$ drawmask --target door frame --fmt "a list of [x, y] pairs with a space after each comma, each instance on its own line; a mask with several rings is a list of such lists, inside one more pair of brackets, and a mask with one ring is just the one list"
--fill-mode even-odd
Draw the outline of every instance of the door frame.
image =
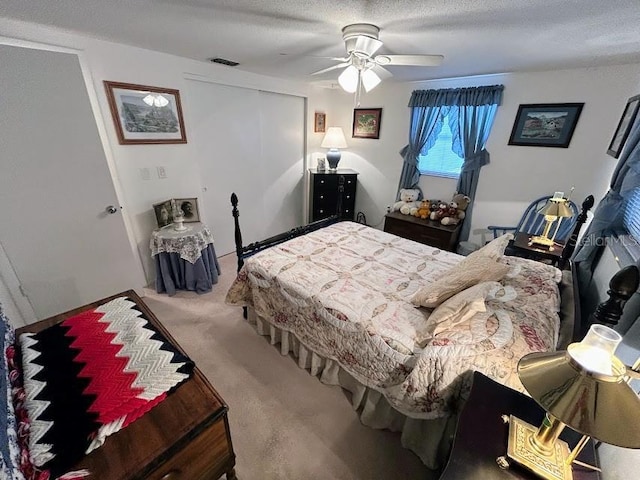
[[[84, 51], [78, 49], [8, 37], [0, 35], [0, 45], [4, 45], [29, 49], [71, 54], [77, 56], [88, 96], [91, 109], [96, 125], [100, 141], [106, 158], [107, 166], [115, 192], [116, 198], [121, 209], [121, 216], [123, 220], [131, 252], [136, 260], [136, 268], [140, 286], [146, 285], [146, 276], [144, 272], [142, 259], [138, 249], [133, 226], [126, 207], [125, 196], [120, 182], [103, 115], [100, 106], [90, 67]], [[5, 278], [17, 277], [12, 267], [7, 271], [2, 267], [7, 265], [0, 261], [0, 272]], [[21, 292], [11, 291], [11, 294], [23, 296]], [[144, 296], [142, 291], [136, 291], [140, 296]]]

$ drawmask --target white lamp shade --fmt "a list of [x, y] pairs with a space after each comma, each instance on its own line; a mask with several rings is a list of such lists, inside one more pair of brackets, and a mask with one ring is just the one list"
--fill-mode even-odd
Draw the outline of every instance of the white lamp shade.
[[327, 131], [322, 141], [321, 146], [323, 148], [348, 148], [346, 141], [343, 131], [341, 127], [328, 127]]
[[342, 72], [338, 78], [338, 81], [340, 85], [346, 92], [351, 93], [355, 93], [357, 89], [358, 85], [358, 81], [359, 73], [357, 69], [352, 64]]
[[366, 92], [368, 92], [375, 88], [381, 81], [380, 77], [373, 71], [373, 70], [369, 69], [362, 72], [361, 77], [362, 82]]

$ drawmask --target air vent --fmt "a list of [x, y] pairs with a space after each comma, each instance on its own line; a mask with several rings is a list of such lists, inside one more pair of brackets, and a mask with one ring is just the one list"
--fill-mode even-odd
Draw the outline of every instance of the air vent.
[[221, 58], [215, 57], [217, 58], [212, 58], [209, 60], [213, 63], [216, 63], [228, 66], [234, 67], [240, 64], [237, 62]]

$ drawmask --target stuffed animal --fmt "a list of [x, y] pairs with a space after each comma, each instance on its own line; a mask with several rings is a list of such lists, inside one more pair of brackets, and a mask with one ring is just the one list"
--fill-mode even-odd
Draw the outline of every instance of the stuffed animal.
[[425, 219], [429, 218], [431, 209], [431, 202], [428, 200], [422, 200], [417, 210], [414, 215], [416, 217], [420, 218]]
[[393, 207], [392, 211], [400, 211], [400, 213], [407, 215], [414, 215], [418, 208], [418, 203], [417, 201], [420, 194], [420, 190], [416, 189], [400, 189], [400, 201], [396, 202]]
[[456, 192], [453, 197], [453, 198], [448, 207], [448, 212], [441, 219], [441, 224], [446, 225], [455, 225], [464, 219], [466, 215], [465, 211], [470, 203], [470, 198], [462, 194]]
[[430, 214], [430, 219], [435, 221], [439, 221], [446, 216], [446, 215], [448, 211], [448, 204], [444, 203], [445, 202], [440, 202], [435, 210], [432, 210]]

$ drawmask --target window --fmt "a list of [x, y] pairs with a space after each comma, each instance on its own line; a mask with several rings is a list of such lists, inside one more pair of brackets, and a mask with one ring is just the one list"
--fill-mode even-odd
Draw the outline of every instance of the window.
[[640, 241], [640, 187], [634, 189], [630, 197], [626, 200], [626, 204], [624, 210], [623, 224], [626, 229], [636, 240]]
[[442, 128], [434, 144], [429, 150], [426, 155], [419, 155], [418, 169], [422, 175], [426, 175], [450, 178], [458, 178], [464, 160], [452, 151], [453, 136], [449, 126], [448, 117], [444, 115]]

